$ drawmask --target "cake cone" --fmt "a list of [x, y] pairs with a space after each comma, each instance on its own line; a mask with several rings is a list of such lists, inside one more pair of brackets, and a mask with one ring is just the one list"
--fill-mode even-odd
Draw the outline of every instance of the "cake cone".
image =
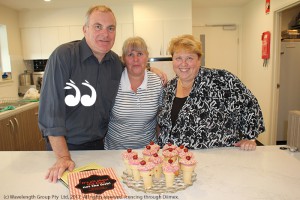
[[147, 155], [143, 155], [143, 158], [147, 163], [148, 161], [151, 156]]
[[176, 175], [172, 172], [164, 172], [166, 184], [166, 187], [173, 187], [175, 176]]
[[162, 170], [162, 164], [160, 163], [161, 164], [157, 164], [154, 169], [154, 176], [156, 179], [160, 179], [161, 178]]
[[150, 171], [140, 171], [140, 174], [143, 178], [144, 185], [145, 189], [150, 189], [152, 186], [152, 170]]
[[181, 169], [183, 173], [183, 180], [185, 184], [192, 184], [192, 175], [196, 165], [193, 165], [189, 166], [181, 164]]
[[128, 176], [132, 176], [132, 170], [129, 164], [129, 163], [128, 159], [124, 159], [124, 164], [126, 168], [126, 171]]
[[138, 169], [137, 165], [131, 165], [131, 166], [133, 177], [135, 181], [139, 181], [141, 178], [140, 171]]

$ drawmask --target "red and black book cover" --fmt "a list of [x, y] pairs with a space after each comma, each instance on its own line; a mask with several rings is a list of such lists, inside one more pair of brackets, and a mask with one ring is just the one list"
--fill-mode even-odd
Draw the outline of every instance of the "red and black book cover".
[[70, 173], [68, 176], [69, 188], [70, 194], [70, 198], [75, 200], [100, 199], [107, 199], [111, 200], [124, 198], [127, 196], [125, 191], [112, 168], [103, 168], [103, 169], [87, 171], [78, 172]]

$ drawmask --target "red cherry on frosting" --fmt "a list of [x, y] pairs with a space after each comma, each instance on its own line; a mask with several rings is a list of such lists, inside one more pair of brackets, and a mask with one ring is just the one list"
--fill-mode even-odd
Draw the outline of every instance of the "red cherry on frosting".
[[183, 149], [184, 147], [184, 145], [180, 145], [180, 149]]
[[135, 159], [138, 159], [138, 155], [135, 155], [134, 154], [133, 159], [137, 160]]
[[191, 156], [186, 156], [186, 160], [190, 160], [191, 158]]
[[154, 141], [150, 141], [150, 145], [154, 145]]
[[172, 164], [174, 162], [172, 161], [174, 160], [170, 159], [169, 158], [168, 163]]
[[185, 147], [184, 152], [188, 152], [188, 149], [186, 148]]
[[154, 156], [152, 157], [158, 157], [158, 154], [156, 153], [152, 155]]
[[132, 152], [132, 149], [127, 149], [127, 152], [130, 153]]
[[146, 149], [150, 150], [148, 149], [151, 149], [151, 146], [147, 145], [146, 148]]
[[167, 149], [171, 152], [174, 150], [171, 148]]
[[143, 159], [140, 163], [141, 165], [145, 165], [146, 163], [145, 159], [144, 161]]
[[172, 144], [170, 143], [168, 143], [168, 146], [172, 146]]

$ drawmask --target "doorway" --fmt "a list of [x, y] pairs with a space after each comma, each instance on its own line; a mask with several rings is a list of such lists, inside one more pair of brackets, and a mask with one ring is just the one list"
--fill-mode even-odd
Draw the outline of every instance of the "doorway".
[[238, 26], [234, 24], [230, 24], [228, 25], [193, 26], [193, 34], [195, 38], [201, 41], [204, 54], [202, 58], [203, 59], [201, 65], [209, 68], [213, 68], [224, 69], [229, 71], [238, 77], [239, 71], [239, 40], [238, 42], [239, 35]]
[[287, 137], [288, 119], [288, 114], [289, 110], [300, 110], [300, 80], [298, 75], [300, 74], [300, 61], [299, 57], [300, 51], [300, 39], [298, 42], [288, 41], [281, 41], [281, 31], [286, 30], [289, 25], [290, 19], [285, 19], [288, 15], [291, 19], [291, 13], [295, 12], [296, 13], [300, 13], [300, 3], [296, 3], [286, 7], [282, 8], [274, 13], [275, 20], [274, 35], [274, 45], [275, 49], [274, 54], [274, 62], [275, 66], [273, 76], [273, 95], [272, 114], [272, 121], [271, 132], [273, 133], [271, 136], [271, 144], [286, 144]]

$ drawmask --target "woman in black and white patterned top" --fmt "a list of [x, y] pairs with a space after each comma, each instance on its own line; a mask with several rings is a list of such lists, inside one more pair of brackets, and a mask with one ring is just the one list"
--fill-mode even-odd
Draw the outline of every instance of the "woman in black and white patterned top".
[[177, 145], [183, 145], [190, 149], [201, 149], [208, 148], [237, 146], [244, 150], [254, 150], [256, 146], [255, 138], [265, 130], [262, 113], [260, 107], [256, 98], [237, 77], [225, 70], [209, 69], [201, 66], [201, 59], [202, 51], [200, 42], [196, 41], [192, 35], [182, 35], [172, 40], [169, 48], [173, 61], [173, 69], [177, 76], [168, 83], [164, 91], [163, 105], [161, 111], [158, 116], [158, 123], [160, 127], [160, 134], [158, 140], [161, 146], [170, 142]]

